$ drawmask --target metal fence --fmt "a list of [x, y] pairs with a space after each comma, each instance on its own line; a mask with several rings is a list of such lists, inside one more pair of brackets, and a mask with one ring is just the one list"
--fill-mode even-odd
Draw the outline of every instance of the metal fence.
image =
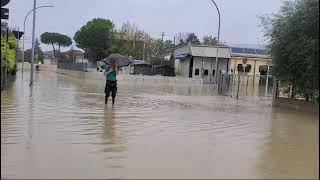
[[271, 96], [273, 93], [273, 83], [274, 81], [272, 76], [266, 77], [268, 76], [253, 76], [240, 74], [234, 75], [236, 74], [232, 74], [230, 75], [227, 74], [223, 75], [219, 75], [217, 84], [218, 90], [218, 94], [226, 96], [230, 96], [238, 98], [240, 96]]
[[88, 66], [87, 63], [58, 63], [57, 66], [58, 69], [64, 69], [78, 71], [87, 71]]

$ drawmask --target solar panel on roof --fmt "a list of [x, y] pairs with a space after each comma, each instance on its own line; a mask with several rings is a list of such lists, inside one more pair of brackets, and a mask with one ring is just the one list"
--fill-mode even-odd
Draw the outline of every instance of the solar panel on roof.
[[267, 55], [267, 50], [257, 49], [256, 50], [257, 54], [263, 55]]
[[256, 54], [255, 49], [248, 48], [244, 48], [244, 52], [247, 54]]
[[232, 53], [244, 53], [243, 50], [243, 48], [232, 47], [231, 49]]

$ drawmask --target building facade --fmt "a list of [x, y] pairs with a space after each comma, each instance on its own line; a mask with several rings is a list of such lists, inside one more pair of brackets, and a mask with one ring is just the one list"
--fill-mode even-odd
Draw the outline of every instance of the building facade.
[[[206, 79], [214, 77], [216, 73], [216, 56], [218, 56], [218, 62], [217, 74], [239, 74], [244, 72], [248, 75], [252, 76], [267, 75], [268, 71], [268, 66], [271, 67], [269, 56], [266, 50], [263, 46], [249, 45], [219, 45], [218, 55], [216, 53], [218, 47], [211, 46], [187, 45], [187, 46], [176, 49], [174, 53], [175, 61], [175, 71], [176, 75], [189, 78], [201, 78]], [[246, 62], [246, 68], [243, 67], [243, 62], [245, 58]]]
[[[262, 46], [252, 45], [229, 45], [230, 49], [231, 56], [230, 67], [228, 73], [231, 74], [237, 74], [245, 72], [247, 75], [252, 76], [267, 75], [268, 71], [268, 65], [269, 67], [269, 72], [271, 68], [272, 67], [270, 59], [268, 54], [266, 48]], [[247, 63], [245, 64], [247, 64], [245, 68], [243, 66], [243, 60], [246, 59]]]
[[[174, 51], [175, 63], [175, 75], [180, 76], [187, 78], [202, 78], [211, 81], [216, 74], [217, 71], [219, 73], [224, 72], [228, 72], [231, 57], [230, 54], [230, 49], [226, 46], [220, 45], [218, 51], [217, 55], [217, 46], [212, 46], [192, 45], [189, 45], [179, 48]], [[216, 57], [218, 57], [218, 66], [216, 71]]]

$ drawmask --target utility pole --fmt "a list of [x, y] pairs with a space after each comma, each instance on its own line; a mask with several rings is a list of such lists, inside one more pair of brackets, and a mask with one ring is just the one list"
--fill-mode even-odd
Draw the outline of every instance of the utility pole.
[[267, 64], [267, 73], [266, 84], [265, 91], [265, 95], [266, 97], [268, 93], [268, 89], [269, 83], [268, 84], [269, 81], [269, 74], [270, 68], [269, 63], [271, 60], [270, 61], [270, 56], [269, 58], [269, 62], [268, 61]]
[[33, 9], [33, 22], [32, 37], [32, 46], [31, 61], [30, 79], [30, 83], [29, 86], [32, 86], [33, 84], [33, 68], [34, 60], [35, 44], [34, 40], [35, 34], [35, 30], [36, 14], [36, 0], [34, 0]]
[[163, 31], [161, 37], [162, 35], [162, 43], [164, 41], [164, 37], [165, 35]]
[[161, 37], [162, 35], [162, 41], [161, 54], [161, 64], [162, 66], [162, 61], [164, 57], [164, 42], [163, 44], [165, 34], [163, 31]]
[[145, 61], [145, 52], [146, 44], [144, 39], [143, 46], [143, 61]]

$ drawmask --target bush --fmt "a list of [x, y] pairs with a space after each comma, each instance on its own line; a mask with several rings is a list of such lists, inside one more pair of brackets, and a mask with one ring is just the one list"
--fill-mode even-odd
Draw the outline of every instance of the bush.
[[15, 74], [17, 68], [16, 67], [16, 40], [13, 34], [11, 34], [9, 35], [8, 44], [8, 60], [6, 63], [6, 35], [7, 34], [3, 33], [1, 35], [1, 60], [3, 65], [7, 67], [7, 72], [12, 73], [10, 74], [14, 73]]

